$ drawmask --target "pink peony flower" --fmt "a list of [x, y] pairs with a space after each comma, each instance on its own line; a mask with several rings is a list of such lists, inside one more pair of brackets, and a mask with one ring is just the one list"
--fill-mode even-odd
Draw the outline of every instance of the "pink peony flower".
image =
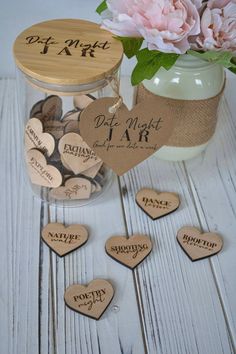
[[192, 2], [197, 8], [198, 10], [202, 5], [203, 0], [192, 0]]
[[195, 39], [196, 43], [191, 46], [195, 49], [211, 50], [222, 51], [230, 51], [236, 54], [236, 0], [209, 0], [205, 9], [202, 15], [201, 22], [201, 34]]
[[[200, 34], [200, 18], [196, 7], [191, 0], [107, 0], [108, 8], [112, 14], [112, 19], [104, 19], [102, 27], [119, 36], [138, 37], [144, 37], [150, 50], [158, 50], [167, 53], [171, 53], [184, 54], [190, 47], [188, 37]], [[202, 1], [195, 0], [198, 4]]]

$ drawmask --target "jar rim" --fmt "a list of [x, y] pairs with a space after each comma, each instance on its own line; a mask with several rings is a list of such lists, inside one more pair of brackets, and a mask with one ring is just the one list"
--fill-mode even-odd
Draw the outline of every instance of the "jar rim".
[[185, 69], [183, 68], [190, 69], [207, 69], [209, 66], [212, 67], [219, 65], [220, 64], [210, 62], [196, 57], [192, 55], [187, 53], [187, 54], [180, 55], [175, 64], [175, 67], [178, 68]]

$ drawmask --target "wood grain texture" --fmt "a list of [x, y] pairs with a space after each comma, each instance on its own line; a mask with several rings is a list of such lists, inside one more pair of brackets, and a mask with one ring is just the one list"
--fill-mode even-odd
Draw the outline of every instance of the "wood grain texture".
[[[199, 218], [194, 199], [184, 165], [180, 163], [170, 163], [157, 160], [153, 157], [121, 178], [121, 185], [128, 230], [130, 235], [137, 231], [150, 235], [154, 245], [152, 255], [138, 268], [136, 277], [139, 281], [141, 302], [143, 307], [143, 318], [145, 325], [145, 333], [150, 353], [182, 354], [195, 353], [207, 354], [222, 353], [233, 353], [234, 349], [229, 334], [228, 319], [225, 315], [224, 303], [219, 296], [217, 277], [221, 277], [221, 272], [228, 272], [219, 267], [217, 271], [217, 276], [212, 272], [212, 267], [208, 260], [204, 260], [195, 264], [190, 261], [177, 244], [176, 239], [176, 233], [183, 225], [192, 225], [199, 227]], [[157, 189], [161, 191], [172, 191], [178, 193], [181, 199], [181, 205], [178, 211], [157, 221], [152, 221], [136, 206], [134, 201], [136, 192], [144, 187]], [[205, 171], [210, 171], [211, 161], [207, 160], [205, 167], [198, 175], [198, 179], [208, 190], [210, 182]], [[230, 268], [232, 259], [228, 261], [227, 253], [230, 247], [234, 248], [234, 237], [231, 233], [229, 245], [219, 257], [215, 257], [215, 262], [222, 256]], [[216, 205], [208, 199], [208, 206], [213, 214]], [[224, 297], [228, 289], [234, 290], [231, 284], [225, 284]], [[224, 213], [221, 209], [221, 219], [224, 224]], [[232, 303], [235, 297], [232, 293], [229, 299]], [[229, 283], [232, 276], [232, 271], [228, 278]], [[219, 192], [215, 184], [214, 190]], [[222, 199], [225, 192], [221, 191]], [[229, 312], [233, 318], [233, 312]]]
[[[131, 352], [140, 354], [144, 353], [141, 330], [133, 280], [132, 272], [124, 267], [122, 267], [105, 254], [105, 242], [110, 235], [125, 234], [121, 205], [119, 201], [119, 189], [115, 180], [109, 191], [94, 204], [79, 209], [73, 208], [50, 208], [51, 222], [61, 222], [67, 224], [78, 222], [88, 227], [90, 235], [88, 242], [84, 247], [62, 259], [53, 256], [54, 291], [55, 297], [56, 320], [55, 324], [58, 349], [58, 353], [84, 353], [89, 354], [110, 353], [111, 348], [114, 353], [120, 353]], [[115, 295], [110, 305], [101, 319], [97, 322], [91, 319], [85, 318], [65, 307], [63, 298], [65, 289], [70, 285], [78, 283], [83, 284], [87, 283], [96, 278], [103, 278], [111, 282], [115, 289]]]
[[[18, 116], [35, 101], [46, 97], [30, 89], [25, 100], [23, 85], [21, 89], [22, 97], [20, 113], [16, 107], [15, 80], [0, 80], [0, 149], [2, 165], [0, 171], [0, 180], [3, 187], [0, 201], [2, 240], [0, 251], [0, 323], [0, 351], [7, 354], [43, 354], [47, 353], [66, 354], [130, 354], [230, 354], [235, 353], [236, 322], [235, 233], [236, 190], [235, 186], [236, 164], [235, 121], [231, 112], [235, 105], [232, 95], [226, 96], [230, 101], [223, 102], [217, 135], [205, 154], [187, 163], [168, 163], [151, 158], [120, 179], [121, 190], [116, 179], [109, 191], [92, 205], [81, 208], [60, 208], [44, 205], [33, 197], [24, 179], [20, 147], [23, 140], [24, 131]], [[116, 290], [115, 297], [102, 318], [98, 321], [83, 317], [64, 306], [64, 290], [73, 283], [87, 283], [93, 279], [101, 277], [111, 281]], [[107, 238], [114, 235], [125, 235], [127, 230], [130, 236], [136, 232], [150, 235], [153, 243], [153, 251], [133, 273], [115, 262], [105, 254], [104, 247]], [[90, 238], [85, 246], [62, 259], [53, 254], [40, 240], [41, 229], [49, 222], [78, 223], [89, 226]], [[182, 251], [176, 241], [176, 232], [184, 225], [191, 225], [221, 234], [224, 240], [224, 248], [220, 255], [193, 264]], [[176, 212], [153, 222], [135, 203], [135, 192], [144, 187], [179, 193], [182, 205]], [[122, 79], [122, 92], [127, 106], [132, 107], [132, 91], [128, 79]], [[145, 333], [143, 343], [142, 327]], [[230, 82], [230, 87], [236, 87]]]
[[[211, 230], [222, 234], [224, 242], [224, 248], [223, 253], [211, 259], [211, 263], [214, 275], [216, 279], [219, 292], [229, 325], [230, 331], [235, 349], [236, 347], [236, 286], [236, 278], [232, 275], [236, 268], [236, 260], [235, 256], [236, 248], [236, 240], [235, 236], [236, 224], [236, 161], [235, 157], [236, 147], [236, 131], [235, 108], [235, 98], [232, 94], [231, 90], [235, 87], [235, 77], [233, 82], [229, 79], [227, 83], [226, 90], [227, 99], [223, 100], [219, 116], [219, 120], [216, 134], [206, 152], [201, 156], [185, 164], [188, 175], [191, 188], [195, 200], [200, 222], [205, 230]], [[204, 180], [202, 177], [204, 173]]]
[[[110, 353], [111, 347], [114, 354], [121, 354], [127, 351], [139, 354], [144, 354], [144, 346], [132, 272], [127, 269], [122, 269], [105, 254], [104, 248], [106, 239], [113, 234], [125, 234], [125, 229], [117, 179], [107, 194], [94, 205], [78, 209], [61, 208], [49, 207], [35, 199], [24, 178], [23, 173], [22, 157], [20, 148], [24, 130], [17, 112], [15, 89], [15, 82], [10, 80], [0, 80], [1, 113], [1, 151], [6, 151], [2, 158], [1, 181], [4, 186], [2, 197], [0, 201], [3, 242], [0, 252], [0, 266], [4, 271], [0, 273], [1, 289], [0, 305], [1, 321], [1, 352], [8, 354], [55, 353], [93, 354], [104, 353]], [[88, 283], [91, 279], [101, 277], [112, 281], [116, 290], [115, 297], [101, 320], [97, 322], [91, 319], [85, 318], [65, 307], [64, 300], [64, 292], [67, 287], [75, 282]], [[90, 238], [86, 246], [61, 260], [46, 247], [40, 240], [41, 229], [49, 222], [55, 221], [62, 222], [68, 224], [79, 222], [89, 226], [90, 232]], [[21, 114], [25, 109], [29, 111], [30, 102], [40, 99], [34, 90], [27, 92], [28, 98], [22, 97]]]
[[10, 354], [40, 352], [48, 353], [52, 351], [49, 342], [53, 345], [51, 307], [50, 274], [49, 252], [41, 248], [39, 236], [41, 226], [46, 220], [45, 210], [39, 201], [34, 198], [25, 181], [22, 166], [22, 158], [20, 144], [23, 140], [23, 130], [18, 115], [15, 91], [15, 80], [0, 80], [1, 110], [0, 141], [2, 156], [2, 164], [0, 172], [2, 186], [4, 186], [0, 201], [2, 240], [2, 245], [0, 251], [0, 264], [1, 270], [0, 274], [1, 294], [0, 298], [1, 328], [0, 332], [1, 352]]
[[[14, 52], [15, 60], [18, 66], [26, 75], [40, 81], [47, 83], [66, 85], [77, 85], [90, 83], [105, 79], [119, 68], [123, 55], [123, 47], [120, 41], [116, 40], [112, 33], [101, 29], [100, 25], [89, 21], [72, 19], [59, 19], [39, 23], [32, 26], [21, 33], [17, 38], [14, 44]], [[37, 42], [44, 41], [50, 37], [46, 46]]]

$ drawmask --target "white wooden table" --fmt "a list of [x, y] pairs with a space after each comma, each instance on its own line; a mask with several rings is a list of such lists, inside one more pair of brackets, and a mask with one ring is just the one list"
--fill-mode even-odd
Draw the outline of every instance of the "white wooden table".
[[[22, 172], [22, 162], [19, 146], [21, 137], [16, 102], [15, 81], [11, 79], [0, 79], [0, 110], [1, 114], [0, 129], [1, 161], [0, 178], [1, 192], [0, 205], [1, 235], [0, 258], [0, 354], [44, 354], [48, 353], [67, 354], [224, 354], [235, 353], [236, 341], [236, 125], [234, 92], [236, 87], [236, 80], [229, 78], [221, 110], [217, 133], [207, 151], [196, 159], [185, 163], [170, 163], [151, 158], [120, 178], [115, 180], [109, 191], [94, 205], [74, 209], [49, 207], [34, 198], [24, 180]], [[63, 297], [66, 287], [76, 282], [87, 283], [98, 277], [111, 280], [116, 289], [113, 301], [101, 319], [97, 321], [82, 316], [65, 307]], [[149, 234], [154, 244], [153, 253], [133, 272], [112, 260], [104, 253], [104, 244], [107, 238], [113, 235], [131, 235], [136, 232]], [[85, 246], [64, 258], [57, 257], [40, 239], [41, 228], [47, 223], [56, 221], [68, 224], [79, 223], [90, 226], [90, 240]], [[224, 249], [218, 256], [192, 263], [176, 242], [176, 231], [184, 225], [193, 225], [206, 231], [210, 230], [218, 232], [224, 237]], [[154, 222], [135, 205], [135, 194], [142, 187], [153, 187], [160, 190], [178, 192], [182, 198], [180, 210]], [[122, 89], [127, 104], [131, 107], [132, 93], [128, 78], [123, 78]]]

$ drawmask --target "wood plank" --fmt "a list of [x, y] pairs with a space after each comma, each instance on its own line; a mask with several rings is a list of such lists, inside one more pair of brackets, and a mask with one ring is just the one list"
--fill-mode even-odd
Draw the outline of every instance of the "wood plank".
[[[54, 283], [56, 323], [56, 336], [58, 353], [86, 353], [90, 354], [109, 353], [111, 349], [114, 354], [130, 352], [144, 354], [144, 349], [135, 292], [132, 272], [114, 261], [106, 255], [104, 248], [105, 240], [112, 235], [124, 235], [125, 231], [118, 187], [116, 179], [109, 191], [98, 201], [93, 204], [79, 208], [64, 209], [51, 207], [51, 221], [62, 222], [66, 224], [80, 223], [87, 226], [90, 232], [89, 240], [85, 246], [62, 259], [53, 255]], [[74, 283], [86, 284], [95, 278], [101, 277], [111, 281], [115, 288], [115, 296], [111, 304], [101, 319], [97, 321], [84, 317], [65, 307], [63, 298], [66, 287]]]
[[[50, 352], [48, 345], [50, 335], [50, 326], [52, 322], [50, 318], [50, 306], [49, 277], [50, 273], [49, 266], [49, 254], [47, 250], [41, 253], [40, 236], [40, 226], [45, 221], [46, 213], [40, 202], [34, 198], [25, 180], [21, 150], [22, 136], [22, 123], [18, 115], [15, 80], [0, 80], [0, 87], [1, 123], [0, 130], [0, 139], [2, 167], [0, 171], [1, 184], [3, 188], [0, 203], [0, 214], [2, 237], [2, 244], [0, 250], [0, 268], [4, 271], [0, 271], [0, 283], [6, 286], [1, 286], [0, 309], [2, 325], [0, 333], [1, 353], [29, 353]], [[25, 101], [25, 108], [28, 103]]]
[[[185, 225], [192, 225], [199, 227], [199, 221], [192, 197], [188, 179], [183, 164], [163, 162], [153, 157], [120, 178], [129, 235], [138, 232], [150, 235], [154, 244], [154, 249], [152, 253], [136, 271], [136, 275], [140, 288], [140, 301], [143, 306], [143, 316], [149, 353], [184, 354], [194, 353], [207, 354], [233, 353], [233, 350], [221, 302], [218, 296], [218, 290], [209, 260], [204, 260], [192, 263], [184, 253], [177, 243], [176, 236], [178, 229]], [[156, 221], [152, 220], [138, 208], [135, 202], [135, 194], [141, 187], [148, 187], [163, 191], [172, 191], [180, 194], [181, 200], [181, 206], [179, 210], [172, 214]]]
[[[61, 259], [54, 254], [52, 256], [55, 327], [55, 333], [57, 353], [80, 354], [87, 354], [112, 353], [116, 354], [127, 353], [143, 354], [145, 351], [143, 341], [138, 308], [132, 271], [120, 265], [107, 256], [104, 248], [106, 239], [113, 235], [125, 235], [126, 231], [117, 179], [114, 177], [112, 185], [108, 191], [99, 199], [92, 204], [78, 208], [63, 208], [50, 206], [50, 222], [61, 222], [67, 224], [80, 223], [88, 227], [90, 235], [87, 244], [80, 249]], [[101, 277], [111, 281], [115, 288], [115, 295], [111, 304], [99, 321], [87, 318], [66, 308], [64, 302], [64, 294], [66, 287], [74, 283], [86, 284], [95, 278]], [[126, 95], [128, 100], [133, 97]]]
[[[229, 325], [232, 338], [236, 349], [236, 299], [235, 295], [236, 291], [236, 278], [231, 275], [235, 272], [236, 266], [236, 240], [235, 236], [236, 224], [236, 160], [235, 156], [236, 148], [236, 124], [234, 114], [235, 110], [230, 111], [225, 98], [222, 103], [219, 115], [220, 118], [218, 123], [217, 132], [212, 142], [204, 154], [193, 160], [186, 163], [186, 169], [188, 173], [191, 187], [195, 200], [199, 215], [200, 222], [205, 230], [212, 230], [221, 234], [224, 239], [224, 249], [219, 255], [211, 260], [212, 267]], [[233, 102], [231, 97], [230, 99], [231, 109], [233, 109]], [[230, 82], [231, 92], [235, 85]], [[230, 92], [228, 86], [226, 92]]]

